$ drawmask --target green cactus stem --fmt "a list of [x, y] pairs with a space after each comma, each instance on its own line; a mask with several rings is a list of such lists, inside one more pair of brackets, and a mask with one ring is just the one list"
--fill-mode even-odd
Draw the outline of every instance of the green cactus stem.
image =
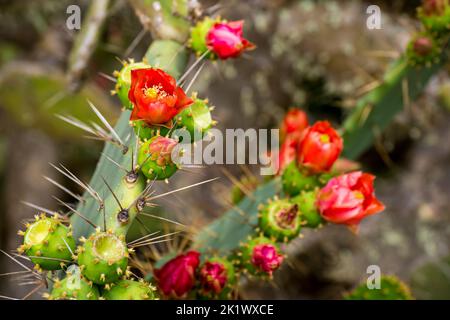
[[75, 241], [72, 235], [71, 228], [66, 226], [56, 217], [47, 217], [43, 214], [36, 217], [35, 221], [31, 224], [27, 225], [27, 230], [24, 232], [18, 232], [24, 236], [23, 245], [19, 247], [18, 252], [20, 253], [24, 252], [31, 260], [35, 264], [37, 269], [41, 268], [45, 270], [57, 270], [61, 268], [72, 261], [72, 256], [75, 249]]

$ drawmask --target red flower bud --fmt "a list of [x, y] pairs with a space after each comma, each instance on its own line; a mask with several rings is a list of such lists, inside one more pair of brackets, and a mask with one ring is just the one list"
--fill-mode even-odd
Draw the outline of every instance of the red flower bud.
[[343, 149], [343, 140], [335, 130], [331, 126], [329, 122], [325, 121], [319, 121], [312, 126], [305, 130], [303, 138], [299, 144], [297, 158], [299, 164], [304, 166], [309, 169], [312, 173], [317, 173], [329, 171], [334, 163], [340, 155]]
[[423, 0], [422, 2], [422, 6], [425, 14], [429, 16], [432, 15], [441, 15], [444, 13], [448, 0]]
[[218, 295], [224, 288], [226, 284], [227, 280], [227, 272], [224, 265], [218, 262], [209, 262], [209, 261], [204, 264], [199, 273], [200, 277], [200, 281], [202, 285], [203, 290], [208, 293], [209, 292], [213, 292]]
[[196, 251], [190, 251], [183, 255], [180, 255], [167, 262], [163, 267], [154, 271], [155, 278], [157, 279], [159, 288], [166, 296], [173, 295], [180, 297], [184, 295], [191, 290], [194, 285], [195, 279], [195, 273], [200, 261], [199, 259], [200, 253]]
[[243, 31], [242, 29], [244, 21], [232, 21], [230, 22], [216, 22], [206, 35], [206, 41], [207, 47], [221, 59], [225, 59], [238, 57], [243, 51], [255, 48], [255, 45], [250, 42], [246, 39], [242, 37]]
[[326, 186], [319, 191], [317, 203], [319, 211], [324, 219], [330, 222], [338, 224], [345, 224], [355, 229], [362, 219], [368, 216], [384, 210], [385, 206], [375, 197], [373, 183], [375, 176], [358, 171], [346, 174], [330, 179]]
[[134, 106], [131, 116], [131, 120], [143, 120], [150, 125], [165, 124], [175, 116], [185, 107], [191, 104], [193, 100], [187, 97], [183, 89], [177, 86], [174, 78], [160, 69], [150, 68], [144, 69], [135, 69], [131, 71], [131, 86], [127, 96]]
[[282, 122], [280, 130], [280, 136], [282, 141], [284, 141], [286, 137], [293, 134], [300, 138], [302, 131], [308, 127], [308, 121], [307, 114], [303, 111], [299, 109], [292, 109], [288, 111], [288, 112]]
[[273, 271], [277, 270], [280, 266], [284, 258], [283, 255], [279, 254], [275, 246], [270, 244], [259, 244], [254, 247], [251, 259], [251, 263], [258, 269], [271, 275]]
[[431, 53], [433, 52], [434, 43], [433, 42], [430, 38], [426, 37], [419, 37], [414, 41], [413, 46], [414, 52], [418, 55], [423, 57], [427, 56]]

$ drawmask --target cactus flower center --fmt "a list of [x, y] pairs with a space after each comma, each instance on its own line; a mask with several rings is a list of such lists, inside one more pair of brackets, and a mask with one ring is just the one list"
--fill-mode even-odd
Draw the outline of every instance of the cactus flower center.
[[330, 142], [330, 138], [329, 135], [325, 134], [322, 134], [320, 137], [320, 141], [325, 144], [325, 143], [329, 143]]
[[29, 230], [26, 235], [24, 240], [25, 244], [29, 245], [33, 245], [42, 243], [49, 234], [51, 232], [52, 222], [47, 219], [43, 219], [45, 220], [40, 220], [34, 223], [30, 226]]
[[123, 258], [125, 254], [125, 247], [123, 243], [119, 238], [114, 235], [106, 234], [102, 234], [95, 239], [93, 243], [93, 247], [94, 251], [98, 257], [104, 260], [110, 261], [114, 263], [115, 262]]
[[276, 221], [279, 227], [283, 228], [284, 229], [294, 229], [296, 226], [295, 222], [298, 215], [298, 207], [299, 206], [295, 205], [290, 208], [286, 209], [283, 209], [279, 211], [277, 216], [276, 217]]

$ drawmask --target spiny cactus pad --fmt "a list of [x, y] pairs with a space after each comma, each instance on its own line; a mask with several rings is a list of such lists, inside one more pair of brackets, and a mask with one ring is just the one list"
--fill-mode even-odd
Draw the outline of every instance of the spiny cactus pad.
[[269, 203], [264, 206], [259, 214], [259, 227], [267, 237], [272, 238], [278, 241], [284, 241], [286, 242], [298, 236], [301, 228], [301, 224], [298, 205], [289, 201], [288, 199], [275, 199], [273, 200], [269, 200]]
[[383, 275], [380, 280], [380, 289], [369, 289], [366, 283], [361, 284], [350, 293], [345, 296], [345, 300], [412, 300], [413, 298], [410, 291], [409, 287], [395, 276], [389, 276]]
[[57, 279], [54, 281], [53, 288], [50, 294], [45, 296], [50, 300], [98, 300], [100, 295], [98, 289], [92, 282], [88, 281], [82, 276], [79, 268], [75, 265], [71, 265], [66, 272], [66, 277], [61, 280]]
[[97, 284], [108, 284], [116, 281], [124, 275], [126, 274], [129, 254], [127, 247], [124, 240], [115, 235], [111, 232], [97, 232], [86, 239], [83, 246], [78, 247], [77, 251], [78, 257], [78, 263], [85, 277]]
[[24, 234], [24, 240], [23, 245], [18, 248], [19, 253], [23, 252], [30, 257], [31, 261], [39, 268], [46, 270], [55, 270], [60, 269], [72, 260], [72, 255], [75, 249], [75, 242], [70, 227], [64, 226], [57, 217], [47, 217], [43, 214], [35, 217], [35, 221], [31, 224], [27, 225], [27, 229]]
[[103, 292], [103, 297], [107, 300], [153, 300], [157, 299], [155, 295], [155, 288], [149, 284], [143, 281], [127, 280], [120, 280], [112, 285], [110, 289]]

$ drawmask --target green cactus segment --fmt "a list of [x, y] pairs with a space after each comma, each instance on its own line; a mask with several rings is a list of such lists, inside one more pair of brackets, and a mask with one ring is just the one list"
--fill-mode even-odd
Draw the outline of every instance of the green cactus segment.
[[361, 284], [351, 292], [344, 297], [347, 300], [410, 300], [414, 299], [412, 295], [408, 286], [396, 277], [392, 276], [387, 276], [383, 275], [380, 280], [380, 289], [375, 288], [370, 290], [365, 282]]
[[436, 0], [436, 8], [435, 12], [431, 12], [427, 13], [424, 7], [418, 7], [418, 16], [420, 20], [426, 29], [438, 36], [448, 33], [450, 30], [450, 6], [448, 0]]
[[[220, 21], [220, 19], [211, 19], [210, 17], [206, 17], [201, 21], [197, 22], [197, 23], [191, 30], [190, 36], [189, 43], [190, 48], [195, 52], [197, 56], [200, 56], [207, 52], [208, 50], [206, 42], [206, 37], [209, 31], [215, 23]], [[207, 56], [207, 58], [214, 58], [214, 54], [211, 51]]]
[[181, 77], [186, 67], [188, 62], [189, 56], [187, 49], [181, 44], [177, 42], [169, 40], [159, 40], [153, 42], [149, 48], [145, 55], [145, 60], [153, 66], [153, 67], [162, 69], [176, 79]]
[[246, 197], [234, 208], [228, 211], [222, 216], [203, 228], [195, 237], [193, 241], [193, 248], [202, 252], [209, 250], [214, 250], [220, 255], [226, 255], [231, 251], [239, 248], [241, 242], [244, 242], [249, 236], [254, 234], [256, 228], [258, 223], [258, 208], [261, 203], [266, 203], [267, 199], [272, 198], [281, 191], [281, 183], [279, 177], [274, 179], [258, 187], [252, 195], [252, 197]]
[[155, 295], [155, 291], [156, 289], [149, 284], [143, 281], [127, 280], [121, 280], [116, 283], [108, 290], [104, 290], [103, 297], [107, 300], [153, 300], [157, 299]]
[[311, 191], [309, 192], [303, 192], [299, 195], [291, 199], [291, 202], [297, 204], [299, 209], [300, 214], [300, 218], [305, 227], [316, 228], [322, 225], [324, 221], [319, 212], [316, 205], [317, 195], [317, 191]]
[[161, 125], [148, 125], [145, 121], [139, 120], [135, 121], [132, 121], [131, 124], [133, 127], [135, 132], [139, 137], [140, 141], [145, 141], [150, 139], [156, 136], [167, 136], [170, 132], [170, 128], [169, 126]]
[[[410, 66], [406, 57], [402, 57], [388, 71], [382, 84], [360, 99], [355, 108], [347, 118], [343, 125], [344, 131], [343, 137], [345, 142], [344, 148], [343, 157], [350, 159], [355, 159], [370, 147], [376, 138], [389, 124], [398, 112], [404, 109], [404, 105], [408, 100], [413, 101], [417, 99], [424, 89], [432, 75], [436, 74], [442, 68], [442, 64], [436, 64], [429, 68], [417, 68]], [[408, 89], [408, 96], [404, 95], [406, 86]]]
[[269, 203], [261, 210], [259, 222], [259, 227], [267, 237], [272, 238], [278, 241], [284, 241], [286, 242], [298, 236], [301, 228], [301, 221], [299, 217], [299, 209], [297, 204], [291, 202], [287, 199], [276, 199], [274, 200], [269, 200]]
[[96, 286], [91, 282], [87, 281], [81, 274], [80, 269], [75, 265], [71, 265], [66, 272], [66, 277], [61, 280], [56, 280], [53, 285], [53, 288], [50, 295], [47, 296], [49, 300], [98, 300], [100, 295], [98, 290]]
[[294, 161], [287, 166], [283, 172], [282, 177], [283, 190], [287, 194], [292, 197], [298, 195], [301, 191], [305, 191], [312, 190], [319, 186], [320, 182], [318, 177], [314, 175], [308, 175], [302, 172], [297, 166], [296, 162]]
[[78, 257], [78, 263], [82, 271], [83, 276], [95, 283], [101, 285], [112, 283], [120, 279], [126, 272], [129, 254], [125, 242], [117, 236], [111, 233], [97, 232], [87, 239], [83, 246], [78, 247], [77, 251]]
[[253, 275], [264, 276], [270, 275], [272, 274], [254, 265], [253, 261], [254, 251], [255, 247], [262, 245], [269, 245], [274, 246], [278, 254], [282, 253], [279, 246], [270, 239], [262, 236], [258, 236], [258, 237], [251, 239], [241, 245], [241, 255], [240, 259], [241, 267], [249, 273]]
[[173, 139], [157, 136], [143, 143], [139, 149], [138, 158], [138, 163], [143, 174], [150, 180], [162, 180], [167, 179], [173, 175], [178, 170], [178, 166], [171, 160], [171, 155], [172, 147], [177, 143]]
[[72, 261], [72, 254], [75, 249], [75, 241], [71, 233], [71, 228], [64, 225], [56, 218], [52, 217], [46, 217], [44, 214], [39, 217], [36, 217], [36, 221], [27, 227], [27, 229], [24, 235], [24, 244], [18, 249], [19, 253], [23, 252], [30, 257], [31, 261], [39, 267], [45, 270], [57, 270], [63, 268], [61, 267]]
[[221, 257], [214, 257], [207, 259], [199, 269], [201, 271], [204, 267], [206, 262], [214, 263], [218, 263], [224, 268], [226, 276], [226, 281], [224, 286], [220, 293], [216, 293], [211, 290], [206, 289], [202, 287], [199, 293], [200, 298], [205, 299], [231, 299], [233, 291], [235, 287], [237, 281], [236, 276], [236, 271], [234, 266], [232, 262], [231, 262], [225, 258]]
[[435, 39], [430, 35], [426, 33], [420, 33], [415, 36], [409, 43], [406, 51], [406, 55], [409, 62], [412, 66], [430, 66], [439, 63], [440, 59], [442, 55], [442, 44], [440, 44], [438, 40]]
[[184, 109], [176, 116], [177, 120], [177, 126], [181, 128], [185, 129], [189, 132], [192, 142], [202, 139], [203, 137], [211, 127], [213, 123], [210, 108], [207, 100], [203, 100], [196, 98], [193, 104], [188, 107]]
[[117, 80], [115, 88], [115, 91], [119, 98], [122, 104], [125, 108], [130, 110], [133, 108], [133, 104], [131, 102], [128, 98], [128, 94], [131, 84], [131, 70], [149, 68], [152, 66], [142, 62], [136, 62], [138, 63], [133, 62], [127, 63], [125, 62], [123, 67], [117, 74]]
[[[108, 224], [107, 229], [111, 228], [115, 232], [115, 228], [119, 228], [116, 234], [123, 235], [127, 231], [134, 217], [130, 217], [129, 222], [125, 225], [115, 223], [117, 216], [121, 209], [102, 179], [105, 178], [118, 197], [119, 189], [123, 190], [121, 203], [124, 208], [126, 199], [130, 199], [144, 190], [145, 186], [139, 178], [139, 183], [136, 183], [130, 194], [129, 185], [124, 184], [125, 175], [123, 171], [118, 169], [116, 164], [109, 160], [108, 157], [125, 168], [131, 168], [131, 153], [135, 144], [135, 135], [131, 134], [131, 138], [128, 141], [129, 151], [124, 155], [121, 149], [110, 143], [106, 144], [93, 176], [89, 184], [100, 196], [105, 198], [105, 208]], [[154, 41], [147, 53], [147, 60], [150, 65], [160, 67], [167, 71], [173, 76], [179, 77], [183, 71], [187, 63], [187, 53], [183, 45], [172, 41]], [[81, 201], [77, 207], [77, 211], [90, 220], [98, 226], [103, 226], [103, 213], [101, 209], [99, 212], [99, 203], [86, 191], [82, 198], [86, 201]], [[114, 129], [122, 140], [126, 141], [133, 129], [129, 126], [130, 110], [125, 110], [121, 115]], [[77, 215], [72, 215], [71, 220], [74, 230], [74, 235], [77, 239], [82, 236], [88, 237], [94, 230], [94, 228]], [[114, 224], [109, 223], [114, 220]]]

